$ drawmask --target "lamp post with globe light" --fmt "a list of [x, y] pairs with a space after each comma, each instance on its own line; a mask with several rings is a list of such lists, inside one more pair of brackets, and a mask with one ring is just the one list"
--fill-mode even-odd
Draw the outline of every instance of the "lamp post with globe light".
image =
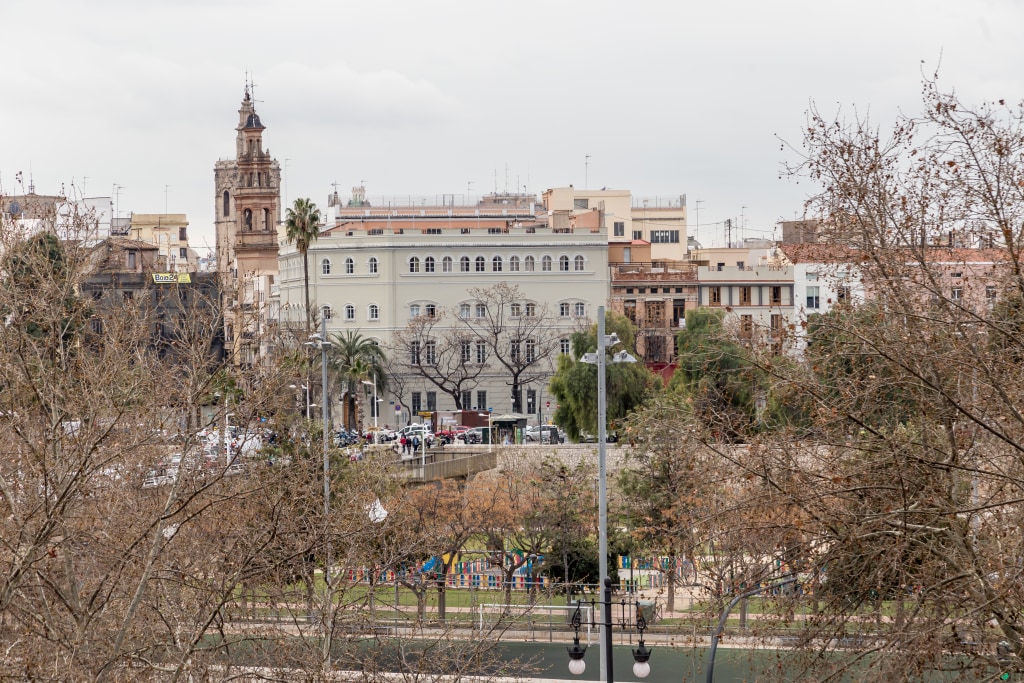
[[[611, 582], [607, 575], [608, 552], [607, 547], [607, 474], [606, 468], [607, 450], [607, 427], [606, 348], [620, 343], [616, 334], [605, 335], [605, 306], [598, 306], [597, 353], [585, 353], [580, 361], [597, 365], [598, 393], [598, 443], [599, 465], [598, 471], [599, 485], [599, 561], [600, 583], [606, 595], [602, 603], [602, 615], [600, 645], [602, 651], [601, 666], [601, 680], [612, 683], [612, 641], [610, 608]], [[637, 359], [624, 350], [612, 355], [611, 363], [636, 363]], [[649, 666], [645, 657], [641, 670], [649, 673]], [[571, 649], [570, 661], [577, 661]], [[582, 662], [582, 653], [577, 660]], [[638, 611], [638, 626], [640, 622], [640, 615]]]

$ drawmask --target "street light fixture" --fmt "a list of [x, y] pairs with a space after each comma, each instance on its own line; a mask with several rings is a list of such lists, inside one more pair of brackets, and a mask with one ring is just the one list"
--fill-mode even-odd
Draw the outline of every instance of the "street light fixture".
[[[333, 345], [327, 339], [327, 328], [326, 317], [322, 317], [322, 332], [311, 334], [305, 345], [313, 347], [319, 347], [321, 351], [322, 379], [322, 421], [323, 489], [325, 525], [329, 523], [330, 505], [328, 438], [329, 404], [327, 394], [327, 350]], [[332, 549], [328, 533], [327, 537], [325, 571], [325, 589], [327, 601], [327, 621], [323, 646], [325, 661], [330, 665], [333, 596], [331, 590]]]
[[377, 402], [378, 404], [377, 391], [376, 374], [374, 373], [372, 382], [365, 380], [361, 380], [361, 384], [369, 386], [372, 385], [373, 389], [373, 407], [374, 429], [375, 433], [374, 440], [376, 443], [376, 433], [378, 426], [378, 414], [379, 412]]
[[[607, 473], [606, 469], [607, 449], [607, 428], [606, 348], [620, 343], [616, 333], [605, 336], [605, 306], [598, 306], [597, 354], [586, 354], [581, 358], [582, 362], [596, 364], [598, 377], [598, 421], [599, 485], [599, 562], [600, 582], [609, 592], [610, 602], [610, 580], [607, 575]], [[611, 657], [612, 645], [610, 613], [602, 619], [600, 649], [608, 654], [601, 658], [601, 680], [612, 683]], [[637, 359], [624, 350], [613, 355], [612, 363], [636, 363]]]
[[[636, 600], [633, 605], [636, 623], [631, 624], [626, 620], [627, 604], [624, 599], [620, 604], [622, 617], [616, 622], [621, 629], [636, 628], [639, 634], [638, 648], [631, 650], [634, 658], [633, 673], [638, 678], [646, 678], [650, 672], [649, 660], [652, 653], [652, 649], [645, 647], [644, 634], [647, 624], [640, 602]], [[579, 675], [583, 674], [585, 670], [584, 656], [587, 648], [579, 643], [579, 632], [583, 622], [581, 610], [583, 602], [579, 601], [571, 619], [574, 630], [574, 639], [573, 646], [567, 648], [570, 674]], [[591, 628], [600, 625], [603, 630], [610, 633], [613, 626], [611, 592], [611, 580], [606, 578], [602, 585], [601, 613], [602, 621], [598, 625], [594, 620], [594, 608], [597, 604], [595, 600], [590, 601], [590, 616], [588, 624]], [[612, 649], [603, 647], [602, 668], [608, 676], [602, 679], [607, 683], [613, 683], [613, 666]]]
[[291, 384], [288, 388], [296, 389], [300, 388], [304, 390], [305, 402], [306, 407], [305, 412], [305, 416], [307, 420], [310, 419], [310, 410], [312, 406], [310, 396], [310, 389], [307, 384], [297, 385]]

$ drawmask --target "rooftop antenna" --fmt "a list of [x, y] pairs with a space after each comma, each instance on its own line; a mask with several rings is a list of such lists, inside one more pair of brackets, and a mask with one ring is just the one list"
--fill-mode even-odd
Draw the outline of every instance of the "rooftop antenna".
[[591, 157], [591, 155], [587, 154], [585, 156], [585, 178], [584, 189], [588, 189], [589, 185], [589, 160]]
[[741, 215], [739, 227], [739, 232], [741, 241], [744, 238], [746, 225], [745, 220], [745, 213], [746, 205], [741, 205]]
[[31, 163], [30, 164], [30, 177], [28, 191], [29, 189], [29, 194], [35, 194], [34, 178], [33, 175]]
[[126, 188], [114, 182], [113, 193], [115, 197], [115, 216], [120, 219], [119, 210], [119, 198], [121, 191]]

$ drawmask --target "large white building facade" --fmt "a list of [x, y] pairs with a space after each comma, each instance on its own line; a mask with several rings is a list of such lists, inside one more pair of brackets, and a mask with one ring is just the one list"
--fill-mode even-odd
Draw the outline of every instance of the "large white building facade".
[[[488, 352], [478, 356], [476, 341], [467, 338], [469, 363], [481, 365], [480, 374], [459, 392], [463, 409], [508, 413], [516, 410], [541, 420], [553, 410], [545, 393], [559, 353], [569, 353], [569, 337], [596, 319], [597, 306], [606, 304], [609, 293], [607, 228], [603, 227], [550, 227], [533, 214], [533, 207], [512, 209], [482, 204], [476, 207], [353, 209], [322, 233], [308, 250], [311, 305], [326, 313], [329, 334], [353, 330], [380, 343], [389, 352], [391, 371], [399, 374], [380, 404], [381, 423], [406, 423], [420, 411], [455, 410], [457, 402], [411, 366], [408, 349], [398, 347], [395, 340], [418, 316], [437, 317], [443, 326], [467, 329], [466, 323], [486, 314], [471, 289], [486, 290], [503, 283], [518, 289], [522, 300], [508, 309], [509, 316], [532, 316], [539, 319], [538, 336], [553, 340], [554, 352], [537, 363], [516, 401], [511, 394], [509, 373]], [[282, 325], [300, 327], [305, 321], [302, 256], [293, 245], [282, 245], [280, 260], [280, 313]], [[523, 355], [531, 353], [531, 340], [523, 340]]]

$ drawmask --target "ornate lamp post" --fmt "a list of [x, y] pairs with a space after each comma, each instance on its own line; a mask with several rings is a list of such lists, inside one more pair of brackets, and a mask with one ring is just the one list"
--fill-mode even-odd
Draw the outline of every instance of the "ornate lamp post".
[[[625, 630], [637, 629], [639, 635], [638, 647], [632, 650], [634, 660], [633, 673], [638, 678], [644, 678], [650, 674], [649, 660], [652, 653], [652, 649], [645, 647], [644, 634], [647, 624], [639, 600], [633, 603], [635, 622], [631, 624], [626, 618], [628, 605], [624, 599], [620, 603], [620, 618], [613, 624], [611, 590], [611, 579], [605, 579], [602, 590], [601, 609], [602, 623], [598, 624], [594, 619], [594, 612], [597, 602], [593, 600], [589, 601], [590, 607], [589, 626], [602, 626], [602, 637], [607, 639], [602, 648], [602, 652], [606, 683], [614, 683], [613, 666], [613, 657], [610, 634], [614, 624]], [[581, 611], [582, 602], [578, 602], [570, 623], [574, 629], [574, 642], [572, 647], [567, 648], [570, 672], [575, 675], [581, 675], [585, 670], [584, 656], [587, 648], [579, 643], [579, 630], [584, 623]]]

